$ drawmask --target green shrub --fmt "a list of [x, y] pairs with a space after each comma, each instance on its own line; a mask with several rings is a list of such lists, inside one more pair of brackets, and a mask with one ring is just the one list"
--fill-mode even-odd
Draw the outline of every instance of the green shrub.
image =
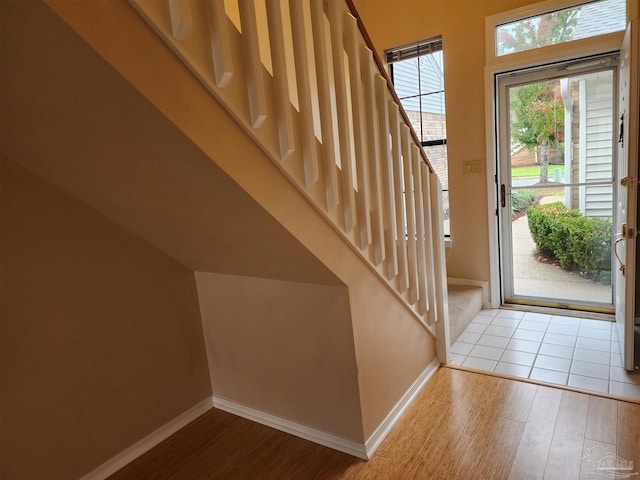
[[517, 190], [512, 192], [511, 198], [512, 212], [512, 217], [515, 218], [519, 213], [528, 208], [534, 204], [536, 200], [535, 194], [529, 190]]
[[582, 216], [578, 210], [568, 210], [560, 201], [552, 204], [531, 206], [527, 212], [529, 228], [538, 252], [553, 259], [557, 259], [562, 268], [572, 271], [578, 271], [584, 274], [595, 274], [600, 276], [605, 272], [610, 271], [611, 233], [611, 220], [602, 218]]

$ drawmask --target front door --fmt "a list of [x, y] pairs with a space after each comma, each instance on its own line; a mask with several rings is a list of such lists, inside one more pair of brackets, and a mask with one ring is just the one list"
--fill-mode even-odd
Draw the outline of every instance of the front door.
[[503, 302], [613, 313], [615, 280], [612, 276], [611, 238], [615, 221], [616, 194], [614, 186], [616, 177], [617, 93], [617, 55], [605, 55], [510, 73], [498, 77], [499, 167], [501, 266]]
[[618, 142], [618, 165], [619, 175], [616, 183], [617, 197], [617, 219], [614, 230], [615, 234], [614, 247], [616, 257], [615, 272], [616, 290], [615, 301], [617, 334], [619, 339], [623, 365], [626, 370], [633, 370], [638, 367], [634, 364], [634, 325], [636, 237], [638, 145], [639, 126], [638, 93], [638, 20], [629, 25], [620, 54], [619, 110], [620, 128]]

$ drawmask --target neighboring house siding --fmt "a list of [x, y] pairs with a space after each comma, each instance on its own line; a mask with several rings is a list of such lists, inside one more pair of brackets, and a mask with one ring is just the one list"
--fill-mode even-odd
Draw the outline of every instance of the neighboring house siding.
[[[585, 106], [586, 110], [584, 130], [585, 134], [585, 163], [584, 182], [590, 182], [606, 181], [613, 179], [612, 160], [613, 116], [613, 96], [610, 77], [586, 80], [585, 85], [587, 102]], [[610, 185], [585, 187], [584, 203], [583, 207], [585, 216], [611, 216], [613, 202], [612, 189]]]
[[[580, 109], [580, 94], [581, 82], [573, 82], [571, 90], [572, 100], [572, 118], [571, 139], [572, 147], [571, 176], [571, 183], [580, 183]], [[571, 187], [571, 208], [575, 209], [580, 208], [580, 187]]]

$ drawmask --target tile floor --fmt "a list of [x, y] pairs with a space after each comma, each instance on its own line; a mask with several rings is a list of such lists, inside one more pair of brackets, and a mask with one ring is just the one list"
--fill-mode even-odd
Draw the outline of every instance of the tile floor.
[[494, 309], [481, 311], [474, 319], [451, 347], [451, 363], [457, 365], [555, 384], [566, 385], [582, 389], [630, 398], [640, 399], [640, 373], [628, 374], [621, 366], [620, 350], [616, 330], [613, 323], [604, 321], [511, 310]]

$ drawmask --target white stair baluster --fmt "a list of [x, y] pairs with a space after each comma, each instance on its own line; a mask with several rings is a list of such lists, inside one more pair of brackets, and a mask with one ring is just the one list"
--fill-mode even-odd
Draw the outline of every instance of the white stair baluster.
[[333, 211], [337, 206], [339, 202], [338, 194], [337, 167], [335, 160], [335, 140], [333, 132], [333, 127], [331, 101], [331, 86], [329, 78], [329, 73], [327, 39], [325, 33], [325, 18], [322, 1], [311, 0], [310, 4], [311, 8], [312, 26], [314, 44], [319, 103], [322, 137], [322, 157], [325, 193], [328, 211]]
[[353, 119], [356, 169], [358, 190], [356, 197], [357, 221], [357, 235], [360, 249], [364, 249], [371, 244], [371, 229], [369, 195], [369, 172], [366, 146], [367, 138], [361, 69], [359, 50], [360, 42], [360, 34], [355, 17], [345, 11], [344, 16], [344, 23], [346, 31], [346, 37], [347, 53], [349, 57], [349, 67], [351, 87], [352, 109]]
[[436, 281], [433, 242], [433, 226], [434, 218], [432, 213], [431, 200], [431, 185], [428, 168], [422, 161], [420, 167], [422, 181], [423, 193], [422, 197], [425, 221], [425, 250], [427, 283], [427, 297], [429, 302], [429, 306], [427, 314], [427, 323], [432, 326], [436, 319], [436, 309], [433, 307], [437, 304], [436, 291]]
[[348, 101], [346, 77], [344, 62], [344, 44], [342, 22], [342, 3], [335, 0], [328, 0], [331, 41], [331, 50], [332, 54], [338, 125], [338, 136], [341, 164], [340, 177], [342, 197], [342, 210], [345, 233], [352, 231], [355, 223], [355, 196], [353, 178], [351, 148], [351, 142]]
[[412, 167], [414, 186], [414, 192], [413, 199], [415, 203], [416, 213], [416, 232], [417, 262], [419, 294], [418, 305], [419, 313], [423, 315], [427, 313], [429, 307], [428, 303], [426, 283], [427, 277], [426, 271], [425, 244], [424, 208], [423, 199], [422, 178], [421, 169], [422, 159], [420, 153], [420, 148], [414, 143], [411, 147], [413, 151], [412, 157], [413, 157]]
[[228, 19], [224, 7], [224, 2], [217, 0], [208, 0], [206, 4], [209, 27], [209, 35], [213, 64], [214, 76], [218, 87], [223, 88], [227, 85], [233, 76], [233, 66], [230, 41], [228, 27]]
[[407, 252], [409, 271], [409, 301], [411, 305], [415, 304], [418, 298], [417, 248], [416, 243], [415, 204], [413, 200], [412, 159], [411, 137], [409, 128], [406, 124], [402, 124], [401, 129], [401, 137], [402, 145], [405, 204], [407, 220]]
[[285, 160], [287, 156], [293, 152], [295, 147], [292, 113], [292, 107], [289, 95], [290, 94], [286, 60], [281, 0], [266, 0], [267, 16], [273, 71], [276, 111], [281, 160]]
[[[449, 345], [449, 331], [444, 321], [448, 316], [448, 296], [447, 283], [446, 260], [444, 248], [444, 234], [442, 226], [442, 187], [436, 174], [430, 173], [431, 193], [431, 209], [433, 221], [433, 237], [432, 239], [434, 252], [436, 296], [438, 300], [436, 306], [436, 319], [438, 336], [442, 338], [440, 345]], [[444, 356], [444, 352], [439, 352], [438, 355], [441, 361], [445, 361]]]
[[371, 203], [373, 254], [373, 260], [374, 265], [380, 265], [385, 257], [384, 225], [383, 220], [383, 207], [381, 189], [379, 134], [377, 123], [377, 115], [372, 52], [368, 47], [362, 45], [360, 49], [363, 82], [364, 86], [366, 113], [366, 126], [368, 141], [367, 150], [368, 154]]
[[394, 190], [396, 217], [396, 236], [395, 243], [397, 252], [398, 264], [398, 288], [401, 293], [405, 291], [408, 287], [407, 243], [406, 240], [406, 214], [404, 205], [403, 190], [403, 175], [401, 151], [401, 136], [400, 131], [401, 119], [398, 105], [393, 101], [389, 99], [390, 123], [390, 127], [392, 150]]
[[386, 271], [387, 279], [394, 279], [398, 272], [397, 255], [395, 246], [396, 230], [396, 224], [394, 202], [394, 192], [390, 138], [389, 128], [388, 101], [388, 87], [386, 79], [380, 75], [376, 75], [375, 79], [376, 87], [376, 98], [378, 114], [379, 137], [381, 170], [381, 179], [383, 202], [385, 243], [386, 251]]
[[318, 179], [319, 174], [316, 141], [314, 129], [310, 68], [307, 50], [308, 41], [302, 0], [289, 1], [293, 43], [295, 68], [298, 93], [299, 111], [301, 119], [300, 125], [302, 138], [302, 152], [304, 167], [305, 188], [310, 188]]
[[190, 0], [168, 0], [173, 37], [179, 41], [183, 41], [190, 35], [193, 23]]
[[238, 0], [242, 33], [241, 37], [242, 41], [250, 114], [251, 121], [253, 128], [258, 128], [262, 126], [267, 116], [267, 109], [266, 88], [264, 82], [264, 69], [260, 58], [258, 34], [255, 6], [254, 0]]

